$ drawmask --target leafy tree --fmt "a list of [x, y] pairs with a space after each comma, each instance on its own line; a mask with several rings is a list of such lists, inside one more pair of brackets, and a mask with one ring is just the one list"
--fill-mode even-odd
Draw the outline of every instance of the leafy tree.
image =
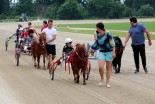
[[134, 0], [125, 0], [124, 3], [127, 7], [132, 8], [132, 5]]
[[91, 17], [92, 16], [93, 16], [101, 18], [121, 18], [119, 17], [123, 16], [125, 7], [124, 5], [116, 1], [112, 0], [90, 0], [88, 5], [88, 9]]
[[148, 5], [142, 5], [140, 8], [139, 12], [141, 16], [153, 16], [154, 14], [154, 8], [149, 5], [151, 4], [146, 4]]
[[125, 0], [124, 3], [125, 5], [136, 10], [141, 9], [139, 8], [143, 5], [150, 4], [155, 10], [155, 0]]
[[1, 13], [6, 14], [7, 14], [7, 13], [9, 9], [9, 0], [0, 0], [0, 14], [3, 14]]
[[52, 4], [62, 4], [66, 1], [64, 0], [35, 0], [40, 3], [39, 4], [51, 5]]
[[51, 0], [53, 4], [59, 4], [59, 5], [64, 3], [66, 1], [64, 0]]
[[81, 6], [80, 3], [79, 5], [77, 1], [73, 0], [67, 0], [64, 4], [63, 3], [57, 12], [57, 18], [60, 19], [72, 19], [70, 20], [75, 19], [82, 19], [83, 18], [83, 14], [82, 11], [83, 11]]
[[36, 15], [38, 15], [42, 17], [44, 17], [44, 16], [46, 13], [46, 11], [48, 7], [46, 4], [46, 1], [42, 0], [36, 0], [36, 3], [35, 1], [34, 5], [36, 9], [35, 13], [36, 11]]
[[122, 0], [114, 0], [115, 2], [122, 3]]
[[143, 5], [150, 4], [150, 6], [154, 8], [155, 10], [155, 0], [141, 0], [143, 1]]
[[59, 6], [55, 4], [48, 6], [47, 10], [45, 15], [46, 15], [47, 18], [56, 19], [57, 15], [57, 12], [59, 8]]
[[31, 15], [31, 16], [36, 14], [35, 9], [35, 5], [32, 0], [19, 0], [19, 1], [16, 7], [16, 14], [19, 15], [22, 13], [26, 13], [27, 15]]
[[93, 17], [105, 18], [106, 17], [108, 12], [109, 12], [108, 7], [111, 7], [111, 5], [107, 6], [106, 3], [106, 1], [108, 2], [108, 0], [103, 0], [102, 1], [100, 0], [90, 0], [88, 6], [88, 10], [90, 14], [91, 17], [95, 16]]
[[113, 4], [113, 8], [111, 8], [112, 10], [111, 9], [111, 14], [108, 14], [110, 18], [120, 18], [125, 16], [125, 12], [126, 6], [120, 3], [120, 2], [116, 2]]
[[88, 1], [90, 0], [76, 0], [78, 3], [85, 7], [88, 5]]
[[134, 13], [133, 15], [133, 10], [131, 8], [127, 7], [125, 7], [124, 13], [124, 17], [129, 17], [135, 15]]

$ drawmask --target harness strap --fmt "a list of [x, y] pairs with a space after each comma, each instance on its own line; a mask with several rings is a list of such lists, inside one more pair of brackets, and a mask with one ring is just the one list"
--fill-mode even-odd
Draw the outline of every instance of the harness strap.
[[[80, 60], [83, 60], [79, 55], [76, 51], [76, 54]], [[86, 59], [86, 61], [87, 61], [87, 60]]]
[[65, 72], [66, 70], [67, 65], [66, 65], [68, 62], [68, 70], [70, 75], [70, 58], [67, 60], [65, 60]]
[[120, 50], [118, 53], [115, 54], [120, 54], [124, 51], [123, 50], [121, 47]]
[[65, 72], [66, 70], [66, 60], [65, 62]]
[[70, 62], [68, 62], [68, 69], [70, 75]]

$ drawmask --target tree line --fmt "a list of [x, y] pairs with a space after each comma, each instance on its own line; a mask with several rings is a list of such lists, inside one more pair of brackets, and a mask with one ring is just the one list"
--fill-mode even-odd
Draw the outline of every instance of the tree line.
[[0, 18], [2, 18], [4, 16], [10, 16], [15, 17], [13, 16], [21, 15], [21, 13], [25, 13], [28, 16], [37, 16], [45, 18], [60, 19], [70, 20], [75, 19], [91, 19], [96, 18], [94, 19], [100, 18], [104, 19], [109, 18], [121, 18], [133, 16], [139, 16], [146, 17], [150, 16], [151, 17], [155, 16], [155, 0], [18, 0], [19, 2], [15, 4], [11, 4], [11, 0], [0, 0]]

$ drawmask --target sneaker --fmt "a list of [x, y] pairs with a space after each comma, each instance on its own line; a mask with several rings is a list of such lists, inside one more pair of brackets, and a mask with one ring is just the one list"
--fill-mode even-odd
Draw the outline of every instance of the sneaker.
[[112, 87], [108, 84], [105, 86], [108, 88]]
[[98, 85], [101, 86], [103, 86], [103, 81], [101, 80]]
[[139, 70], [137, 68], [134, 73], [135, 73], [135, 74], [139, 72]]
[[147, 67], [145, 67], [144, 70], [147, 75], [148, 72]]

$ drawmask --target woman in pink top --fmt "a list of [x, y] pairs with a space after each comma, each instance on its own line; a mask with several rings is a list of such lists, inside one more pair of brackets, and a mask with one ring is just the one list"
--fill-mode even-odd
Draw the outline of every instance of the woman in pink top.
[[31, 22], [28, 23], [28, 28], [29, 30], [33, 30], [36, 35], [38, 36], [38, 35], [34, 27], [33, 27]]
[[43, 25], [41, 29], [41, 32], [46, 28], [48, 27], [47, 21], [43, 21]]

